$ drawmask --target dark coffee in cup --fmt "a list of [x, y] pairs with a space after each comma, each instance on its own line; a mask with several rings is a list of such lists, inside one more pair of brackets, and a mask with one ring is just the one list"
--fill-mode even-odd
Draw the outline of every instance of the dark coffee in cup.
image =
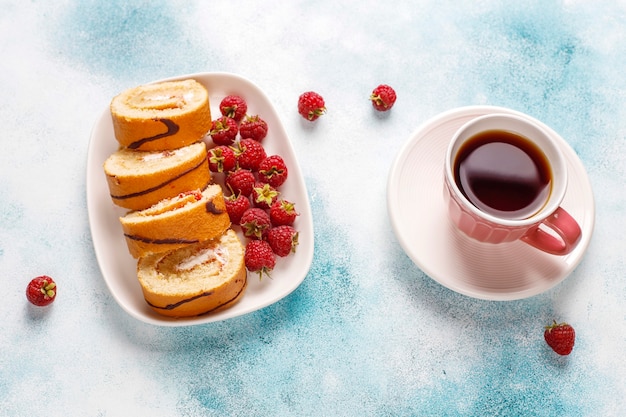
[[454, 164], [454, 179], [462, 194], [475, 206], [484, 212], [503, 219], [523, 219], [531, 217], [540, 210], [547, 202], [551, 192], [552, 176], [550, 165], [544, 153], [528, 139], [515, 133], [503, 130], [487, 130], [476, 134], [463, 143], [457, 154]]
[[577, 222], [561, 205], [565, 196], [568, 178], [567, 161], [561, 149], [562, 138], [528, 115], [501, 113], [489, 113], [469, 120], [456, 130], [448, 145], [444, 162], [444, 199], [452, 224], [467, 237], [483, 243], [502, 244], [518, 241], [534, 247], [546, 253], [556, 255], [566, 255], [576, 248], [581, 237], [581, 228]]

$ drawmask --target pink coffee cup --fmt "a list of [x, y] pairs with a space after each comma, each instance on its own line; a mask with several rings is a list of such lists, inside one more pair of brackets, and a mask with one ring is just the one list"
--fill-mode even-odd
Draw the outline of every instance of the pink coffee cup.
[[[471, 238], [481, 242], [497, 244], [520, 240], [544, 252], [556, 255], [566, 255], [575, 248], [581, 238], [581, 229], [575, 219], [560, 206], [567, 188], [567, 166], [559, 145], [552, 136], [534, 121], [520, 116], [507, 114], [489, 114], [471, 120], [457, 130], [448, 147], [445, 160], [444, 195], [450, 218], [459, 230]], [[493, 211], [488, 207], [476, 200], [473, 193], [462, 188], [465, 183], [460, 178], [458, 167], [460, 156], [478, 137], [492, 131], [510, 133], [531, 143], [532, 148], [539, 151], [545, 164], [550, 180], [545, 192], [545, 196], [535, 211], [520, 218], [510, 217], [504, 212]], [[496, 166], [499, 171], [506, 170], [506, 175], [516, 179], [518, 163], [502, 163], [506, 158], [494, 159], [474, 159], [485, 166], [485, 172]], [[491, 192], [491, 195], [508, 195], [498, 188], [498, 192]]]

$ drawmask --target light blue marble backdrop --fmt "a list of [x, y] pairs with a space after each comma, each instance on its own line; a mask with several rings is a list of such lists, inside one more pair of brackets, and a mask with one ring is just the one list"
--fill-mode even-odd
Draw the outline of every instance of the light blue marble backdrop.
[[[0, 161], [0, 278], [4, 289], [0, 341], [0, 415], [5, 416], [415, 416], [626, 416], [626, 265], [625, 260], [626, 3], [611, 1], [382, 1], [202, 2], [174, 1], [1, 1], [0, 6], [0, 115], [4, 138]], [[203, 71], [229, 71], [248, 77], [266, 91], [279, 111], [305, 174], [315, 222], [315, 259], [307, 279], [291, 296], [261, 311], [219, 323], [187, 328], [158, 328], [134, 320], [115, 303], [102, 280], [91, 245], [85, 198], [86, 155], [91, 126], [113, 96], [124, 89], [159, 78]], [[511, 302], [490, 302], [468, 298], [441, 287], [412, 264], [394, 238], [386, 212], [386, 176], [398, 150], [419, 124], [444, 110], [472, 104], [500, 105], [525, 112], [549, 124], [571, 144], [587, 168], [596, 197], [596, 230], [586, 257], [570, 277], [551, 291], [529, 299]], [[544, 343], [541, 328], [555, 317], [574, 324], [578, 336], [575, 351], [567, 358], [556, 357]], [[59, 298], [50, 309], [40, 311], [26, 304], [23, 291], [29, 278], [46, 272], [59, 281]], [[328, 113], [312, 125], [296, 113], [297, 95], [311, 88], [326, 97]], [[378, 83], [388, 83], [398, 91], [398, 103], [389, 114], [375, 114], [366, 97]]]

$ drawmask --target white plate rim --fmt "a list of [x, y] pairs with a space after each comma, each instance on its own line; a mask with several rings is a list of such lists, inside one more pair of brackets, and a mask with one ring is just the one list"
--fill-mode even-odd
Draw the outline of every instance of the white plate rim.
[[[240, 75], [226, 72], [201, 72], [170, 77], [145, 83], [146, 84], [175, 80], [194, 79], [205, 85], [209, 90], [212, 118], [219, 117], [219, 98], [229, 94], [240, 94], [248, 100], [249, 114], [258, 114], [265, 119], [269, 126], [268, 136], [262, 141], [268, 154], [281, 153], [289, 169], [289, 178], [281, 188], [284, 197], [294, 202], [299, 213], [294, 225], [299, 232], [299, 244], [296, 253], [284, 258], [277, 258], [277, 265], [270, 278], [266, 277], [260, 282], [256, 273], [248, 273], [248, 288], [238, 303], [224, 310], [201, 316], [186, 318], [172, 318], [160, 315], [149, 308], [145, 302], [134, 271], [129, 271], [127, 265], [136, 263], [128, 253], [121, 229], [107, 232], [106, 227], [120, 222], [116, 219], [126, 211], [113, 205], [110, 199], [101, 163], [117, 148], [117, 142], [112, 135], [112, 123], [108, 106], [102, 112], [95, 122], [91, 132], [87, 156], [86, 181], [86, 193], [88, 216], [93, 247], [102, 276], [113, 297], [121, 308], [131, 316], [142, 322], [158, 326], [175, 327], [197, 325], [227, 320], [259, 310], [277, 302], [292, 293], [303, 282], [312, 264], [314, 248], [313, 220], [309, 198], [302, 172], [296, 158], [295, 152], [278, 113], [267, 95], [252, 81]], [[140, 297], [143, 304], [129, 302], [125, 286], [134, 286], [134, 298]], [[123, 247], [126, 258], [112, 258], [113, 244]], [[122, 278], [113, 271], [112, 264], [121, 263], [127, 276]], [[211, 85], [219, 85], [222, 90], [212, 89]], [[122, 256], [118, 246], [116, 254]], [[135, 283], [129, 283], [131, 275]], [[104, 138], [106, 132], [110, 137]]]
[[[532, 297], [547, 291], [560, 283], [573, 271], [583, 258], [591, 239], [595, 222], [595, 203], [590, 182], [580, 158], [564, 139], [559, 136], [554, 130], [540, 121], [524, 113], [504, 107], [484, 105], [475, 105], [454, 108], [434, 116], [419, 125], [411, 134], [401, 147], [390, 168], [387, 184], [387, 209], [393, 231], [401, 247], [414, 264], [433, 280], [453, 291], [473, 298], [496, 301], [510, 301]], [[558, 276], [551, 280], [550, 284], [542, 287], [528, 288], [523, 290], [509, 291], [469, 288], [461, 284], [460, 279], [456, 278], [452, 280], [446, 277], [439, 276], [437, 268], [424, 259], [423, 254], [417, 253], [412, 244], [406, 228], [407, 222], [402, 219], [398, 207], [394, 203], [402, 191], [398, 185], [400, 173], [406, 163], [405, 159], [412, 148], [417, 142], [424, 139], [423, 134], [430, 129], [435, 128], [451, 118], [465, 116], [474, 117], [492, 113], [510, 113], [531, 119], [538, 123], [559, 141], [568, 159], [568, 163], [573, 164], [578, 174], [583, 176], [578, 185], [583, 189], [587, 198], [585, 209], [585, 222], [580, 243], [574, 252], [561, 258], [562, 265]], [[525, 243], [515, 242], [507, 245], [518, 245], [525, 247]], [[433, 201], [443, 198], [443, 190]], [[536, 256], [553, 256], [540, 253]], [[489, 245], [476, 242], [475, 245]], [[468, 237], [467, 242], [473, 242]]]

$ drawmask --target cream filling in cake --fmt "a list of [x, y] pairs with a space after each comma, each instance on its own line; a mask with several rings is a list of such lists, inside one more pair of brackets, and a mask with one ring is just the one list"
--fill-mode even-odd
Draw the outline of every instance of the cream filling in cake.
[[150, 282], [151, 289], [156, 293], [170, 294], [175, 287], [175, 292], [185, 293], [203, 290], [222, 284], [224, 271], [229, 259], [227, 248], [221, 246], [217, 251], [210, 247], [195, 253], [183, 249], [164, 254], [156, 261], [153, 278]]
[[138, 155], [139, 159], [142, 161], [146, 162], [159, 161], [165, 158], [173, 156], [176, 156], [176, 151], [172, 152], [173, 151], [164, 151], [162, 152], [148, 153], [144, 155]]
[[127, 109], [133, 109], [142, 112], [163, 111], [184, 109], [190, 107], [192, 108], [197, 106], [207, 99], [207, 93], [200, 85], [191, 80], [186, 80], [179, 82], [165, 82], [157, 84], [144, 85], [127, 91], [119, 96], [120, 104]]
[[174, 268], [177, 272], [191, 270], [198, 266], [206, 263], [216, 261], [220, 266], [221, 270], [228, 260], [228, 250], [220, 245], [215, 248], [206, 248], [191, 256], [180, 261]]

